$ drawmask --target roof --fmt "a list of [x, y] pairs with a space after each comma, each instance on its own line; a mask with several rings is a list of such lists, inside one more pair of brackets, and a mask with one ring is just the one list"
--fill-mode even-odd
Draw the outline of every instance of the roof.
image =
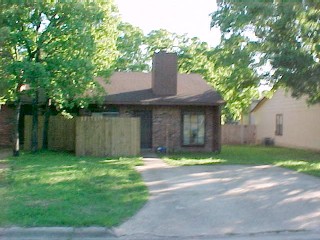
[[254, 107], [252, 108], [250, 112], [252, 112], [256, 111], [267, 101], [275, 97], [273, 96], [280, 91], [281, 91], [285, 90], [281, 88], [279, 89], [278, 89], [274, 91], [270, 92], [271, 93], [273, 94], [271, 95], [268, 94], [268, 95], [264, 97], [259, 100], [258, 101]]
[[110, 104], [146, 105], [182, 105], [205, 106], [215, 106], [223, 104], [224, 102], [220, 95], [209, 85], [206, 82], [199, 74], [178, 74], [177, 83], [177, 95], [171, 96], [158, 96], [154, 94], [151, 87], [152, 83], [152, 73], [130, 72], [116, 72], [111, 77], [107, 84], [102, 77], [97, 78], [98, 81], [107, 93], [105, 99], [105, 103]]
[[251, 110], [250, 112], [254, 112], [255, 111], [259, 108], [260, 108], [261, 105], [264, 105], [262, 104], [268, 100], [268, 98], [264, 97], [256, 103], [255, 104], [255, 105]]

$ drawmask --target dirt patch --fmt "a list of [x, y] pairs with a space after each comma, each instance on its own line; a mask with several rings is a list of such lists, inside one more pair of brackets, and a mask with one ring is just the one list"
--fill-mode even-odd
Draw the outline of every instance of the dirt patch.
[[8, 157], [12, 154], [12, 150], [7, 148], [3, 148], [5, 149], [0, 148], [0, 160], [2, 160], [4, 158]]
[[0, 170], [5, 169], [7, 168], [7, 164], [1, 163], [0, 164]]
[[0, 163], [0, 188], [1, 186], [1, 180], [5, 178], [5, 174], [7, 167], [8, 169], [8, 164], [2, 163]]
[[[11, 150], [9, 149], [0, 149], [0, 161], [10, 156], [11, 154]], [[6, 169], [8, 166], [8, 164], [0, 162], [0, 171]]]

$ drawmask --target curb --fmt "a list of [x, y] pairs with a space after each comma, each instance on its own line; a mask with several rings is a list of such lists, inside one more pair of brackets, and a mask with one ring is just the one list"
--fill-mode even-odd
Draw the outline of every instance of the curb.
[[78, 228], [70, 227], [36, 227], [32, 228], [14, 227], [8, 228], [0, 228], [0, 239], [92, 239], [97, 239], [116, 238], [116, 236], [110, 229], [103, 227], [82, 227]]

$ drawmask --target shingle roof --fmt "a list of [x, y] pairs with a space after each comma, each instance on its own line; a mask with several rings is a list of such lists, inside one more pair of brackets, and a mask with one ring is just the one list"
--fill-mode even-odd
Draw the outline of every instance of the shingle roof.
[[178, 74], [177, 91], [177, 95], [171, 96], [158, 96], [153, 93], [151, 88], [152, 80], [152, 73], [130, 72], [115, 72], [106, 84], [103, 78], [97, 78], [98, 81], [105, 90], [107, 94], [105, 98], [105, 103], [114, 104], [145, 105], [188, 105], [211, 106], [215, 106], [223, 104], [224, 102], [219, 94], [209, 85], [203, 79], [199, 74]]

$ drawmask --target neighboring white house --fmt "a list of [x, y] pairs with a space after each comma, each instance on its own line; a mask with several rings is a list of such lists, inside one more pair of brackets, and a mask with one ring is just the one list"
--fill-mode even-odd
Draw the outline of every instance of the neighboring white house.
[[276, 91], [271, 99], [264, 98], [253, 108], [251, 112], [254, 118], [254, 123], [256, 126], [256, 137], [257, 143], [263, 143], [268, 138], [272, 139], [275, 145], [279, 146], [309, 149], [316, 150], [320, 150], [320, 104], [308, 106], [306, 102], [306, 98], [303, 97], [299, 99], [292, 98], [290, 93], [282, 89]]

